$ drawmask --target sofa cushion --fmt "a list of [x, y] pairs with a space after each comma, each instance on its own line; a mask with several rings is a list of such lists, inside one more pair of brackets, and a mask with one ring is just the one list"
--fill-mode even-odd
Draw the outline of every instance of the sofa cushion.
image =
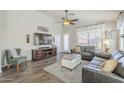
[[115, 50], [117, 51], [112, 52], [112, 59], [119, 51], [120, 50]]
[[98, 57], [94, 57], [89, 65], [89, 66], [97, 68], [101, 68], [106, 60], [107, 59], [105, 59]]
[[117, 62], [119, 62], [114, 72], [114, 73], [119, 75], [124, 78], [124, 57], [123, 57]]
[[111, 58], [111, 54], [103, 52], [99, 53], [95, 53], [95, 56], [102, 57], [100, 58], [110, 59]]
[[105, 62], [105, 63], [101, 69], [103, 71], [109, 72], [113, 72], [116, 67], [118, 63], [118, 61], [113, 59], [111, 59], [106, 61]]
[[97, 60], [93, 60], [92, 63], [89, 64], [89, 66], [99, 69], [101, 69], [101, 68], [104, 64], [104, 62], [101, 62]]
[[118, 60], [122, 57], [124, 57], [124, 53], [120, 52], [118, 52], [111, 58], [114, 59]]
[[87, 52], [91, 52], [95, 50], [95, 46], [85, 46], [84, 51]]
[[85, 52], [84, 51], [85, 46], [80, 46], [81, 52]]
[[118, 63], [118, 64], [114, 72], [115, 73], [119, 75], [124, 78], [124, 64], [122, 63]]
[[93, 59], [93, 60], [97, 60], [102, 62], [106, 62], [104, 61], [108, 60], [100, 57], [96, 57], [96, 55]]
[[91, 56], [91, 53], [83, 52], [81, 52], [81, 55], [84, 56]]
[[124, 65], [124, 56], [122, 57], [118, 60], [119, 63], [123, 63]]

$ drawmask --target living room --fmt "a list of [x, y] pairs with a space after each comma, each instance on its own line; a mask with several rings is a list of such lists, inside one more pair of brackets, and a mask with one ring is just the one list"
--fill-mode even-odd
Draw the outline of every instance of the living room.
[[[115, 79], [117, 77], [114, 77], [114, 81], [101, 81], [96, 79], [96, 81], [91, 78], [87, 79], [91, 76], [86, 75], [87, 71], [87, 67], [85, 67], [84, 72], [82, 70], [83, 66], [92, 63], [94, 64], [94, 60], [98, 59], [103, 61], [103, 58], [107, 59], [112, 55], [113, 51], [118, 50], [124, 51], [123, 34], [123, 21], [124, 15], [123, 11], [119, 10], [0, 10], [0, 24], [1, 24], [0, 28], [1, 32], [0, 37], [0, 64], [1, 62], [0, 69], [1, 75], [0, 82], [21, 82], [25, 83], [28, 82], [32, 83], [34, 82], [43, 83], [41, 82], [48, 83], [63, 83], [63, 82], [67, 83], [98, 82], [96, 83], [105, 82], [107, 83], [112, 82], [124, 82], [121, 77], [119, 79]], [[17, 58], [23, 56], [21, 59], [16, 62], [10, 61], [16, 55]], [[17, 55], [15, 52], [15, 49], [21, 49], [21, 55]], [[117, 61], [116, 63], [114, 59], [116, 66], [113, 67], [112, 71], [109, 71], [109, 73], [114, 71], [117, 66]], [[120, 53], [116, 60], [124, 57]], [[13, 56], [12, 58], [8, 59], [6, 54]], [[98, 62], [98, 65], [102, 65], [104, 64]], [[118, 73], [120, 76], [123, 76], [123, 74]], [[93, 79], [98, 77], [90, 75], [94, 78]], [[102, 57], [101, 60], [97, 58]], [[25, 77], [22, 76], [25, 75]], [[22, 60], [23, 57], [23, 61]]]

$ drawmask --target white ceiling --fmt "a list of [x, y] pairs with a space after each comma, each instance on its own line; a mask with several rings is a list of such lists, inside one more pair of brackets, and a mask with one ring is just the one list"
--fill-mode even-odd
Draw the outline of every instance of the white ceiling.
[[[69, 10], [69, 15], [67, 16], [71, 19], [73, 19], [78, 18], [79, 20], [80, 21], [76, 22], [76, 26], [81, 26], [93, 24], [102, 23], [106, 21], [116, 21], [118, 16], [120, 12], [120, 10]], [[63, 10], [38, 10], [43, 13], [44, 13], [49, 16], [53, 17], [59, 21], [61, 21], [63, 16], [64, 18], [65, 16], [65, 11]], [[75, 15], [70, 15], [73, 13]]]

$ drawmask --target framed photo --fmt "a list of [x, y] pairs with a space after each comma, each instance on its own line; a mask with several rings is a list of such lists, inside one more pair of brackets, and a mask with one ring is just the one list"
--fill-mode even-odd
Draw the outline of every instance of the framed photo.
[[28, 33], [26, 36], [26, 42], [29, 43], [30, 43], [30, 35]]

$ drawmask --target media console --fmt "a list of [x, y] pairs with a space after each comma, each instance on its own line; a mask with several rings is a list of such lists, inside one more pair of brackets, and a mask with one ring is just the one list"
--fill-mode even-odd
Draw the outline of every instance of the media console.
[[57, 50], [57, 48], [40, 48], [38, 49], [33, 49], [32, 52], [32, 59], [33, 61], [37, 61], [48, 58], [54, 56], [56, 56]]

